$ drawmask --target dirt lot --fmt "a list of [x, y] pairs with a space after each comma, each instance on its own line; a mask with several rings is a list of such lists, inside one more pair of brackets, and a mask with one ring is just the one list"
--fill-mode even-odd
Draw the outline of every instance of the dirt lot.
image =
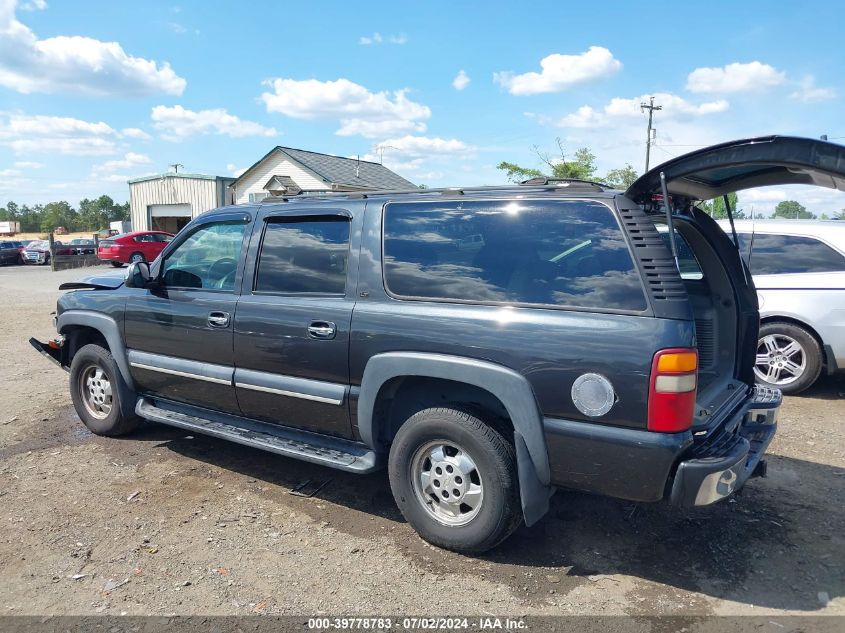
[[[28, 336], [50, 337], [58, 283], [82, 276], [82, 270], [53, 273], [43, 268], [0, 267], [0, 386], [0, 614], [322, 614], [678, 614], [699, 618], [715, 614], [845, 614], [845, 380], [827, 378], [802, 397], [788, 398], [782, 410], [779, 434], [772, 445], [768, 479], [751, 481], [738, 499], [692, 512], [679, 512], [664, 504], [644, 505], [558, 491], [548, 516], [533, 528], [523, 528], [499, 549], [478, 559], [437, 550], [421, 542], [394, 507], [384, 472], [360, 478], [154, 424], [126, 439], [99, 438], [88, 433], [71, 408], [66, 374], [34, 352], [27, 343]], [[328, 483], [312, 498], [295, 497], [290, 491], [305, 480]]]

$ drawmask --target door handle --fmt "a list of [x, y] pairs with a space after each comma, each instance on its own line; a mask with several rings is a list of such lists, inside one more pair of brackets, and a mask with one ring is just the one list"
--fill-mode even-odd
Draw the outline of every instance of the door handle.
[[224, 328], [228, 327], [230, 320], [230, 316], [228, 312], [217, 311], [209, 313], [208, 318], [208, 325], [215, 328]]
[[334, 339], [336, 335], [337, 331], [335, 323], [322, 321], [313, 321], [308, 327], [308, 334], [310, 338], [320, 339], [323, 340]]

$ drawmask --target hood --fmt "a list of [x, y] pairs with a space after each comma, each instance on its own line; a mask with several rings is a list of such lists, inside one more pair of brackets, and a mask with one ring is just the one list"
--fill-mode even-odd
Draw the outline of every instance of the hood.
[[845, 146], [820, 140], [782, 136], [770, 136], [734, 141], [716, 145], [692, 152], [666, 162], [645, 173], [628, 188], [625, 195], [641, 204], [650, 200], [652, 196], [661, 192], [660, 173], [665, 173], [669, 195], [695, 200], [708, 200], [740, 190], [764, 186], [794, 184], [813, 185], [845, 191]]
[[124, 284], [124, 275], [109, 275], [103, 274], [86, 277], [78, 281], [64, 283], [59, 286], [59, 290], [76, 290], [80, 289], [103, 290], [111, 290], [116, 289]]

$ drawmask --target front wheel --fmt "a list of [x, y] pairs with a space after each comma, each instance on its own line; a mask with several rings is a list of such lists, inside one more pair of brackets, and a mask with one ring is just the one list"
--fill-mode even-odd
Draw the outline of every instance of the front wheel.
[[810, 387], [819, 377], [822, 367], [822, 349], [815, 337], [805, 329], [795, 324], [783, 322], [772, 322], [761, 325], [754, 371], [758, 382], [779, 388], [785, 394], [796, 394]]
[[82, 421], [89, 430], [98, 435], [115, 436], [126, 434], [136, 429], [141, 424], [141, 419], [133, 413], [131, 393], [124, 383], [117, 364], [109, 351], [95, 344], [88, 344], [79, 349], [74, 356], [70, 369], [71, 398], [77, 413]]
[[142, 253], [138, 252], [134, 253], [130, 256], [129, 263], [139, 263], [144, 262], [146, 261], [145, 257]]
[[389, 475], [392, 492], [402, 514], [421, 537], [435, 545], [459, 552], [474, 553], [490, 550], [510, 535], [518, 526], [522, 519], [514, 447], [497, 431], [472, 414], [452, 408], [429, 408], [414, 414], [400, 428], [392, 444], [389, 457]]

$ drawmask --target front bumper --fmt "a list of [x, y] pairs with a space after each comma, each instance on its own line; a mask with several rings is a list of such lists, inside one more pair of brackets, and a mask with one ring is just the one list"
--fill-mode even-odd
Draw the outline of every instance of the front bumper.
[[28, 340], [33, 348], [45, 357], [67, 371], [70, 369], [64, 362], [64, 340], [62, 336], [47, 343], [42, 343], [33, 337]]
[[756, 384], [752, 395], [733, 417], [710, 435], [691, 447], [689, 457], [680, 462], [675, 475], [670, 494], [670, 502], [680, 506], [698, 506], [709, 505], [727, 497], [742, 487], [750, 477], [765, 474], [765, 463], [761, 459], [775, 433], [777, 413], [783, 399], [780, 390]]

